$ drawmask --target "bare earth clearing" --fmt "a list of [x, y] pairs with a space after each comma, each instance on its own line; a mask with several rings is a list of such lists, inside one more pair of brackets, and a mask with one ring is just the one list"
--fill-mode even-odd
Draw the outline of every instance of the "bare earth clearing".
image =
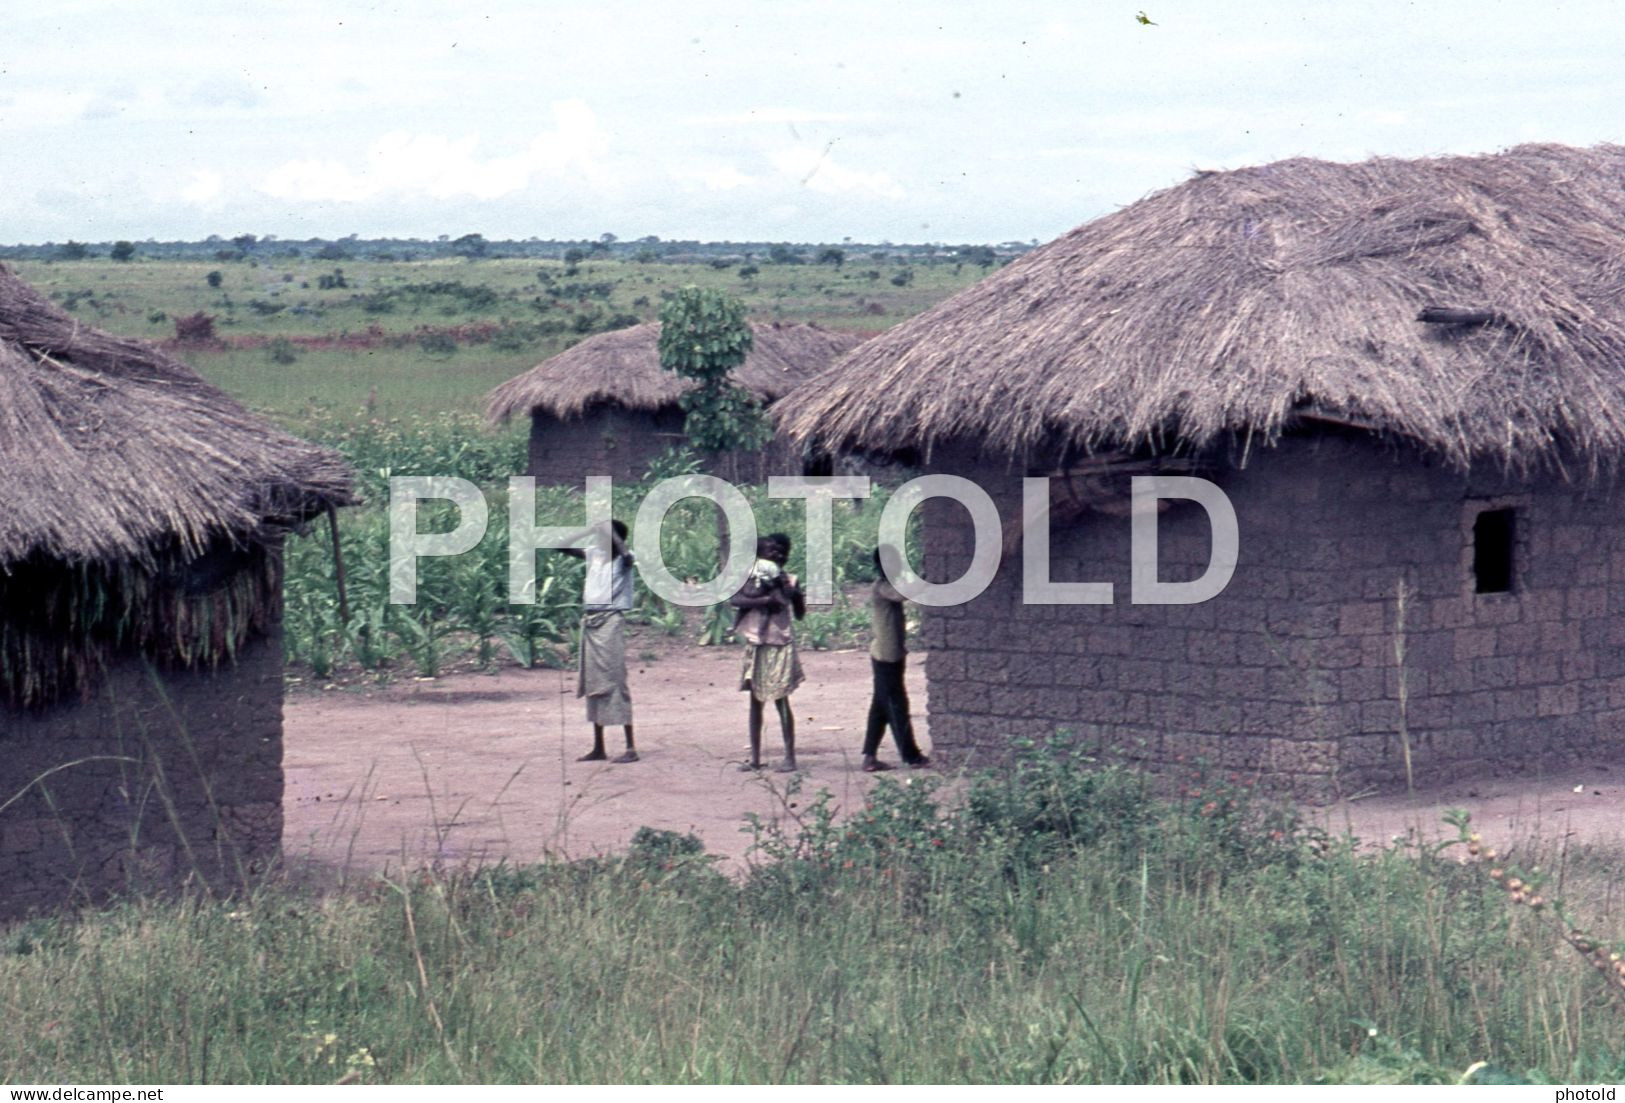
[[[857, 769], [871, 682], [867, 651], [802, 652], [808, 682], [794, 695], [802, 794], [782, 800], [790, 776], [772, 772], [782, 750], [776, 716], [768, 709], [762, 773], [745, 773], [747, 699], [738, 689], [740, 653], [736, 647], [674, 647], [660, 642], [657, 661], [636, 660], [649, 644], [634, 637], [628, 646], [640, 763], [621, 765], [574, 761], [590, 747], [591, 731], [575, 693], [575, 670], [504, 670], [377, 686], [291, 694], [286, 705], [285, 855], [294, 863], [309, 859], [330, 870], [355, 872], [474, 860], [525, 863], [550, 855], [578, 858], [623, 848], [641, 825], [698, 834], [711, 852], [741, 859], [751, 843], [742, 818], [750, 811], [769, 818], [803, 810], [818, 789], [828, 788], [842, 807], [859, 806], [872, 778]], [[923, 716], [924, 676], [916, 666], [908, 673], [920, 743], [929, 749]], [[610, 755], [620, 753], [623, 733], [614, 728], [605, 733]], [[888, 738], [881, 758], [897, 760]]]
[[[531, 862], [549, 855], [576, 858], [622, 849], [640, 825], [696, 833], [711, 852], [740, 863], [751, 843], [744, 815], [783, 818], [801, 813], [820, 789], [830, 789], [839, 808], [857, 807], [874, 779], [857, 768], [871, 681], [866, 651], [803, 652], [808, 681], [795, 695], [802, 791], [786, 798], [787, 775], [738, 771], [746, 749], [746, 699], [737, 689], [739, 650], [729, 647], [673, 646], [659, 640], [657, 660], [634, 662], [631, 670], [641, 762], [625, 765], [575, 762], [591, 743], [574, 691], [575, 671], [509, 669], [376, 686], [292, 693], [286, 703], [286, 856], [326, 876], [415, 867], [430, 863]], [[1415, 827], [1427, 839], [1450, 835], [1439, 816], [1448, 807], [1466, 807], [1485, 836], [1502, 847], [1537, 835], [1544, 840], [1625, 845], [1625, 763], [1595, 763], [1543, 778], [1470, 780], [1420, 792], [1415, 800], [1390, 795], [1344, 802], [1314, 813], [1331, 830], [1382, 843]], [[929, 749], [923, 676], [917, 655], [908, 673], [921, 745]], [[763, 759], [776, 764], [779, 746], [776, 719], [769, 710]], [[647, 641], [632, 640], [631, 655], [649, 654]], [[610, 732], [610, 754], [619, 753], [619, 729]], [[881, 756], [896, 762], [889, 735]], [[890, 777], [920, 776], [899, 768]]]

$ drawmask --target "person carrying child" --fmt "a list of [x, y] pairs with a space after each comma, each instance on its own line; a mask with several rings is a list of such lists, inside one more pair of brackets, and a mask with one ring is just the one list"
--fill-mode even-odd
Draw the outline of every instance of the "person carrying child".
[[773, 702], [779, 716], [785, 751], [777, 772], [793, 772], [796, 768], [794, 720], [789, 697], [805, 679], [795, 648], [792, 618], [801, 619], [805, 614], [805, 599], [795, 577], [783, 571], [792, 545], [789, 536], [777, 532], [757, 541], [757, 559], [745, 584], [729, 603], [736, 609], [735, 632], [746, 644], [740, 689], [750, 693], [749, 712], [750, 757], [741, 770], [760, 770], [764, 704]]

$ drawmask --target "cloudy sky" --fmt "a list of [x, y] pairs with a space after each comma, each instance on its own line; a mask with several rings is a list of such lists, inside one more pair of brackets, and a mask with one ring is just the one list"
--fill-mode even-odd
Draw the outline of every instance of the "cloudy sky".
[[899, 241], [1041, 240], [1205, 168], [1225, 168], [1301, 155], [1338, 159], [1485, 152], [1527, 141], [1625, 141], [1625, 7], [1610, 2], [1143, 0], [1150, 27], [1136, 19], [1142, 1], [861, 3], [827, 0], [742, 3], [519, 0], [375, 3], [216, 0], [203, 4], [55, 0], [8, 12], [0, 46], [0, 242], [193, 238], [216, 234], [582, 237]]

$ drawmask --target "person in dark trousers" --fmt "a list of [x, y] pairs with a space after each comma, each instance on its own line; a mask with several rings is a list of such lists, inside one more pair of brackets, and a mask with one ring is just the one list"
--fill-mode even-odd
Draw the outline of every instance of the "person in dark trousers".
[[895, 568], [900, 565], [900, 555], [889, 546], [875, 551], [877, 575], [871, 598], [873, 634], [870, 651], [873, 674], [873, 692], [862, 751], [863, 772], [878, 772], [892, 768], [878, 758], [879, 745], [888, 725], [902, 760], [913, 769], [929, 766], [930, 760], [918, 747], [914, 735], [905, 683], [906, 653], [906, 631], [903, 598], [888, 580], [888, 567]]

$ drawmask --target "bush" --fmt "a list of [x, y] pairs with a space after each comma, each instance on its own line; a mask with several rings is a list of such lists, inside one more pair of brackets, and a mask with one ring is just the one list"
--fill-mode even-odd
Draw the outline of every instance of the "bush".
[[215, 318], [200, 311], [193, 314], [174, 318], [175, 338], [177, 342], [185, 344], [205, 344], [214, 342], [217, 338], [214, 330]]
[[1012, 746], [1008, 763], [980, 772], [974, 780], [965, 800], [966, 831], [986, 844], [1006, 850], [1017, 864], [1036, 867], [1067, 848], [1107, 842], [1129, 850], [1142, 844], [1150, 821], [1150, 796], [1144, 774], [1128, 768], [1102, 764], [1070, 736], [1059, 734], [1047, 741], [1017, 740]]
[[458, 347], [454, 338], [448, 334], [439, 332], [431, 332], [421, 335], [418, 339], [418, 344], [424, 353], [438, 357], [449, 357], [457, 352]]
[[296, 348], [292, 342], [286, 337], [276, 337], [267, 346], [268, 355], [272, 362], [281, 365], [287, 365], [297, 362], [298, 356]]

